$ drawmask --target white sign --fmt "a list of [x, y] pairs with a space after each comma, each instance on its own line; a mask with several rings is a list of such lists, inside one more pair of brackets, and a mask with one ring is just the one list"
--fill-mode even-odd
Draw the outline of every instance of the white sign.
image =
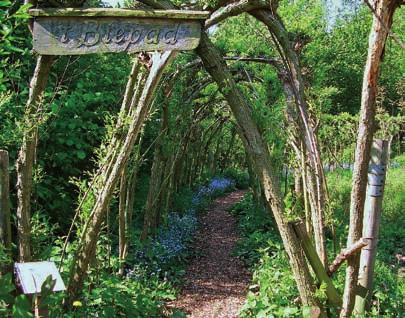
[[19, 263], [15, 263], [15, 272], [24, 294], [40, 294], [42, 285], [48, 276], [51, 275], [53, 280], [56, 280], [56, 283], [53, 289], [54, 292], [59, 291], [64, 291], [66, 288], [58, 270], [54, 262], [48, 261], [44, 261], [42, 262], [35, 262]]

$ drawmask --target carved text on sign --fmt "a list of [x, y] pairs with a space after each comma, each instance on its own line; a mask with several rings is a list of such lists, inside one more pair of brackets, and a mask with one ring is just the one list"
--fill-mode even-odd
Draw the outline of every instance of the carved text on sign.
[[95, 21], [91, 22], [86, 22], [80, 25], [74, 24], [62, 25], [55, 23], [53, 32], [59, 41], [77, 48], [84, 46], [90, 47], [100, 44], [106, 45], [112, 43], [122, 46], [124, 51], [128, 50], [129, 47], [138, 43], [143, 40], [148, 44], [158, 44], [162, 40], [165, 44], [172, 45], [176, 44], [179, 30], [179, 24], [175, 25], [172, 29], [154, 28], [147, 30], [132, 24], [123, 24], [115, 22], [101, 25]]
[[67, 55], [112, 52], [132, 52], [162, 50], [193, 50], [198, 44], [202, 25], [198, 21], [186, 20], [151, 19], [102, 17], [95, 18], [53, 17], [40, 17], [35, 20], [34, 27], [34, 50], [41, 54], [56, 55]]

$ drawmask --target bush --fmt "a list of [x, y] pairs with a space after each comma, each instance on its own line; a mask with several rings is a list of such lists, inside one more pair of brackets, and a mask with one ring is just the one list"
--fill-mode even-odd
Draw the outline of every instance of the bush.
[[300, 306], [293, 303], [298, 294], [294, 280], [291, 274], [287, 257], [282, 246], [281, 239], [269, 213], [262, 207], [255, 204], [251, 193], [247, 193], [240, 202], [233, 206], [231, 213], [238, 217], [238, 227], [241, 233], [241, 237], [234, 252], [253, 272], [253, 279], [252, 284], [249, 289], [245, 303], [241, 311], [240, 317], [302, 317]]
[[261, 250], [267, 247], [270, 242], [277, 236], [277, 230], [274, 230], [270, 214], [263, 208], [255, 205], [252, 194], [249, 193], [244, 196], [244, 198], [232, 207], [231, 212], [234, 215], [238, 217], [238, 228], [243, 238], [237, 242], [237, 247], [234, 253], [236, 255], [243, 260], [248, 267], [253, 266], [258, 263], [262, 255]]
[[401, 154], [403, 155], [400, 155], [396, 157], [391, 161], [394, 166], [399, 167], [405, 167], [405, 154]]
[[231, 190], [235, 188], [235, 183], [232, 179], [221, 177], [214, 177], [208, 184], [204, 186], [200, 186], [194, 194], [192, 198], [192, 204], [195, 206], [203, 205], [217, 197], [222, 195]]
[[165, 300], [173, 300], [175, 297], [175, 292], [172, 286], [167, 282], [161, 281], [159, 277], [155, 275], [151, 276], [145, 276], [141, 279], [122, 278], [103, 273], [100, 279], [101, 283], [92, 288], [90, 292], [87, 292], [82, 302], [77, 302], [76, 310], [64, 317], [103, 317], [107, 318], [112, 317], [138, 317], [140, 318], [159, 317], [163, 309]]
[[235, 181], [235, 184], [236, 188], [241, 189], [247, 189], [249, 186], [249, 175], [247, 171], [241, 170], [234, 168], [228, 168], [223, 172], [223, 176], [227, 178], [229, 178]]
[[253, 274], [253, 285], [250, 286], [246, 301], [241, 310], [240, 317], [264, 318], [271, 317], [302, 317], [302, 312], [299, 305], [295, 301], [298, 293], [294, 279], [291, 274], [287, 257], [281, 245], [273, 244], [261, 251], [261, 258], [259, 263], [256, 267]]
[[181, 204], [176, 205], [180, 212], [172, 212], [168, 213], [165, 226], [160, 227], [155, 238], [143, 244], [138, 242], [136, 247], [131, 248], [131, 250], [138, 251], [128, 257], [128, 262], [127, 277], [134, 279], [138, 279], [150, 275], [156, 275], [161, 278], [168, 279], [173, 282], [178, 281], [184, 273], [184, 261], [189, 255], [189, 245], [192, 241], [193, 237], [198, 225], [197, 213], [203, 210], [212, 199], [221, 194], [233, 188], [234, 184], [232, 180], [224, 178], [213, 178], [207, 185], [201, 186], [193, 193], [187, 188], [180, 191], [178, 196], [182, 195], [180, 200]]

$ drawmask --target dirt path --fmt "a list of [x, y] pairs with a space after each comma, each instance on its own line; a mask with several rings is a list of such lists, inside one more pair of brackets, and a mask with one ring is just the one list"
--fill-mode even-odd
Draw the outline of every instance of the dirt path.
[[231, 254], [238, 238], [236, 219], [226, 211], [243, 197], [245, 191], [236, 191], [217, 199], [200, 219], [200, 229], [197, 234], [195, 245], [197, 256], [188, 267], [185, 279], [186, 283], [178, 299], [168, 305], [172, 308], [176, 308], [187, 313], [187, 317], [194, 318], [233, 318], [237, 316], [245, 298], [250, 280], [250, 275], [243, 266], [242, 262]]

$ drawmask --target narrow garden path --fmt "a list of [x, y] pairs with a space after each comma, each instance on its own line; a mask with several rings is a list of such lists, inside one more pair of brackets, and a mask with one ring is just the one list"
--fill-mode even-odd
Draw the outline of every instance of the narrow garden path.
[[192, 261], [187, 270], [185, 277], [186, 284], [177, 300], [168, 304], [172, 309], [176, 308], [186, 313], [188, 318], [232, 318], [237, 317], [240, 309], [243, 304], [250, 280], [250, 274], [244, 267], [241, 261], [232, 255], [238, 237], [236, 219], [227, 211], [244, 196], [245, 191], [235, 191], [214, 201], [207, 211], [200, 217], [200, 228], [196, 236], [195, 247], [197, 256]]

